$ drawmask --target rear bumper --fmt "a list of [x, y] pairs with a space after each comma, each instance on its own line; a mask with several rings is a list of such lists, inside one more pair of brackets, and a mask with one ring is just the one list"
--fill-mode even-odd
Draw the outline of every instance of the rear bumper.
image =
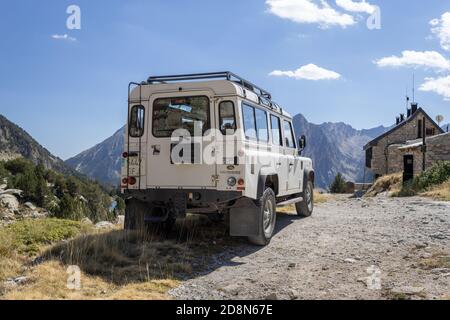
[[232, 191], [222, 191], [198, 189], [185, 189], [181, 190], [177, 189], [148, 189], [144, 190], [125, 190], [124, 195], [128, 198], [134, 198], [145, 203], [147, 203], [151, 206], [156, 204], [161, 205], [168, 205], [175, 203], [179, 206], [184, 206], [187, 211], [194, 213], [206, 213], [220, 211], [232, 206], [236, 200], [242, 198], [242, 192]]

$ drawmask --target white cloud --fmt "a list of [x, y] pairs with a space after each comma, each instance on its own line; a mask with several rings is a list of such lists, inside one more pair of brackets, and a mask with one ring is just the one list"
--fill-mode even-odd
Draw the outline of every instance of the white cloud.
[[327, 28], [331, 26], [338, 26], [345, 27], [353, 25], [356, 23], [352, 15], [340, 13], [334, 9], [324, 0], [314, 2], [314, 0], [267, 0], [266, 3], [269, 7], [269, 11], [273, 14], [281, 18], [288, 19], [297, 23], [314, 24], [319, 24], [322, 28]]
[[431, 30], [433, 34], [437, 36], [440, 41], [441, 46], [444, 50], [449, 51], [450, 51], [450, 12], [447, 12], [442, 15], [440, 19], [434, 19], [430, 21], [430, 25], [433, 26]]
[[268, 75], [273, 76], [283, 76], [297, 79], [298, 80], [302, 79], [309, 80], [315, 80], [313, 81], [322, 80], [333, 80], [340, 79], [341, 75], [333, 71], [322, 68], [317, 66], [313, 64], [308, 64], [294, 71], [285, 71], [275, 70]]
[[425, 78], [425, 83], [424, 83], [419, 87], [419, 91], [432, 92], [436, 93], [444, 97], [445, 100], [450, 100], [450, 76], [446, 76], [448, 77], [434, 78]]
[[435, 51], [426, 51], [422, 52], [414, 51], [403, 51], [401, 56], [395, 56], [387, 57], [374, 61], [380, 67], [412, 67], [416, 68], [421, 67], [430, 69], [434, 69], [437, 71], [450, 71], [450, 61], [443, 56], [439, 53]]
[[336, 0], [336, 4], [340, 7], [347, 11], [352, 12], [363, 13], [372, 14], [376, 11], [376, 7], [372, 5], [364, 0], [357, 2], [350, 0]]
[[52, 39], [59, 40], [76, 41], [77, 39], [73, 37], [68, 36], [68, 34], [61, 35], [57, 34], [51, 35]]

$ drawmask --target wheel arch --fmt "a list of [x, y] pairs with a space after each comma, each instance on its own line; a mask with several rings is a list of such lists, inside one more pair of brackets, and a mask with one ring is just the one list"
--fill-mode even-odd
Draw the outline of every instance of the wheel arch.
[[274, 172], [265, 174], [260, 173], [258, 180], [257, 194], [257, 198], [261, 198], [263, 194], [266, 187], [271, 187], [275, 194], [276, 195], [278, 195], [279, 191], [279, 178], [277, 173]]

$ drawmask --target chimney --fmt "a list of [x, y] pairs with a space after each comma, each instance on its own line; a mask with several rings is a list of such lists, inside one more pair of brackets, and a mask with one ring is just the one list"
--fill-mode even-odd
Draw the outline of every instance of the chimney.
[[418, 108], [418, 103], [414, 102], [412, 103], [411, 104], [411, 115], [414, 115]]
[[396, 125], [399, 125], [400, 123], [400, 117], [396, 117]]
[[405, 120], [405, 116], [402, 112], [402, 114], [400, 114], [400, 122], [403, 122]]
[[412, 113], [412, 109], [408, 108], [407, 109], [407, 118], [411, 117]]

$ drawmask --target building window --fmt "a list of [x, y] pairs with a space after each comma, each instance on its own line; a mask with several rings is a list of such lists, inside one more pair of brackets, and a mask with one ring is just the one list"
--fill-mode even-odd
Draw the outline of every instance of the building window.
[[373, 153], [373, 148], [371, 147], [366, 150], [366, 168], [371, 168]]
[[434, 136], [435, 134], [435, 128], [426, 128], [426, 136]]

